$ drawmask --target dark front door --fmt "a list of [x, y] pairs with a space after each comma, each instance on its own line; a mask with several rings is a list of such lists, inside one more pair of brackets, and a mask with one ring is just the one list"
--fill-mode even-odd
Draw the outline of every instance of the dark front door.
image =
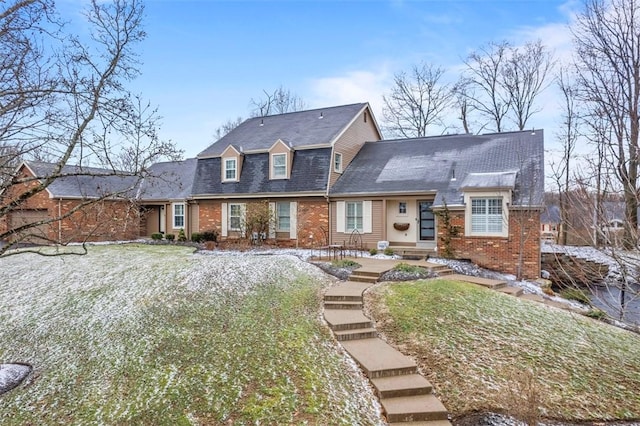
[[433, 241], [435, 238], [435, 225], [434, 214], [431, 208], [433, 203], [429, 201], [419, 201], [419, 212], [420, 216], [419, 220], [420, 226], [419, 233], [419, 237], [420, 241]]

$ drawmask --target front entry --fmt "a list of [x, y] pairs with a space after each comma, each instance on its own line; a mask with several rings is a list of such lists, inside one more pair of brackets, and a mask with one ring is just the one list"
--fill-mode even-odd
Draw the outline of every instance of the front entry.
[[419, 213], [419, 242], [435, 242], [435, 221], [434, 214], [431, 208], [433, 203], [430, 201], [418, 201]]

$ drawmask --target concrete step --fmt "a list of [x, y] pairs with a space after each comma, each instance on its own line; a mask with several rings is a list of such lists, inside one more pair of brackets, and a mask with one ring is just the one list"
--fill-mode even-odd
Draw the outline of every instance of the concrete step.
[[507, 282], [506, 281], [490, 279], [478, 277], [470, 276], [459, 274], [452, 274], [446, 278], [480, 285], [492, 289], [498, 289], [507, 286]]
[[364, 307], [362, 301], [359, 302], [355, 301], [325, 301], [324, 304], [325, 309], [347, 309], [360, 310]]
[[374, 276], [355, 275], [355, 277], [353, 274], [348, 278], [352, 281], [360, 282], [365, 283], [375, 283], [379, 280], [379, 276], [374, 277]]
[[380, 272], [364, 269], [356, 269], [352, 271], [352, 275], [358, 276], [362, 276], [379, 277], [380, 273]]
[[451, 422], [447, 420], [435, 420], [433, 421], [422, 421], [408, 422], [404, 422], [390, 423], [390, 426], [452, 426]]
[[384, 398], [380, 400], [388, 422], [403, 422], [448, 420], [448, 411], [435, 395], [421, 395], [405, 397], [389, 398]]
[[338, 284], [327, 289], [324, 294], [325, 300], [347, 300], [357, 298], [361, 300], [363, 292], [373, 284], [367, 283], [350, 281], [346, 281]]
[[373, 338], [377, 337], [377, 331], [373, 328], [363, 328], [359, 329], [353, 329], [337, 331], [333, 331], [338, 341], [347, 341], [361, 339], [366, 339]]
[[379, 398], [389, 398], [407, 396], [431, 394], [433, 389], [431, 383], [424, 377], [418, 374], [409, 374], [409, 375], [375, 378], [371, 380], [375, 388]]
[[452, 269], [446, 268], [442, 268], [440, 269], [432, 271], [436, 273], [440, 276], [445, 276], [452, 275], [455, 273]]
[[506, 286], [504, 287], [499, 288], [496, 290], [502, 293], [517, 297], [521, 296], [523, 293], [523, 289], [519, 287]]
[[417, 367], [414, 361], [404, 355], [379, 338], [354, 340], [341, 342], [346, 351], [353, 357], [370, 379], [381, 377], [385, 377], [417, 373]]
[[332, 330], [337, 331], [365, 328], [373, 328], [373, 324], [371, 320], [363, 314], [361, 310], [343, 309], [329, 309], [325, 308], [324, 313], [325, 320], [326, 320]]
[[324, 299], [324, 301], [362, 301], [362, 295], [329, 295], [325, 294]]

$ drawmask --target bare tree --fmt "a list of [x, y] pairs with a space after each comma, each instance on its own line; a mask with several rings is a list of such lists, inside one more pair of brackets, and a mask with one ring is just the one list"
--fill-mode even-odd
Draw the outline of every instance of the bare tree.
[[392, 134], [404, 137], [426, 137], [429, 126], [434, 125], [443, 125], [442, 117], [444, 113], [453, 103], [453, 93], [450, 86], [441, 82], [445, 70], [430, 64], [424, 63], [412, 66], [411, 73], [401, 72], [394, 75], [394, 84], [389, 95], [383, 96], [383, 118], [385, 122], [385, 129]]
[[535, 106], [536, 99], [547, 86], [548, 77], [554, 65], [553, 56], [540, 41], [529, 42], [520, 47], [512, 46], [509, 42], [504, 41], [499, 43], [491, 43], [475, 52], [471, 53], [465, 61], [466, 71], [458, 87], [458, 92], [467, 99], [467, 104], [473, 107], [476, 112], [487, 121], [486, 126], [491, 127], [498, 132], [506, 131], [506, 119], [513, 121], [519, 130], [524, 130], [528, 121], [532, 115], [539, 111]]
[[252, 108], [251, 115], [253, 117], [261, 117], [269, 115], [300, 111], [306, 108], [305, 102], [297, 95], [289, 90], [281, 86], [272, 92], [270, 92], [263, 90], [265, 98], [251, 99], [250, 104]]
[[574, 157], [574, 153], [579, 134], [579, 120], [577, 102], [577, 88], [573, 85], [565, 69], [560, 69], [556, 79], [556, 83], [562, 95], [563, 106], [562, 125], [557, 135], [558, 140], [562, 148], [562, 152], [559, 161], [552, 161], [551, 166], [553, 179], [557, 187], [559, 199], [560, 221], [560, 226], [558, 238], [558, 244], [567, 245], [567, 235], [569, 215], [569, 201], [568, 197], [571, 181], [571, 162]]
[[606, 146], [612, 159], [616, 175], [624, 194], [626, 213], [624, 244], [625, 248], [635, 248], [637, 244], [638, 214], [638, 199], [637, 195], [638, 169], [640, 163], [638, 142], [640, 126], [640, 51], [637, 47], [640, 43], [640, 9], [637, 0], [588, 0], [582, 13], [577, 16], [576, 23], [572, 29], [576, 51], [576, 65], [582, 97], [587, 103], [593, 117], [606, 120], [612, 136], [606, 141]]
[[221, 138], [241, 124], [244, 120], [239, 116], [235, 119], [229, 119], [217, 128], [214, 133], [213, 137], [215, 141]]
[[[58, 222], [96, 204], [117, 197], [128, 198], [152, 161], [164, 156], [174, 158], [177, 153], [172, 144], [157, 141], [155, 112], [127, 91], [126, 83], [139, 75], [135, 46], [146, 37], [142, 27], [143, 6], [139, 0], [91, 1], [83, 14], [91, 34], [85, 38], [70, 33], [57, 13], [52, 0], [16, 0], [3, 3], [0, 18], [0, 145], [10, 153], [6, 165], [25, 160], [46, 159], [49, 163], [38, 176], [10, 174], [0, 188], [0, 221], [6, 224], [0, 231], [0, 240], [8, 239], [11, 243], [18, 234], [43, 225]], [[123, 184], [116, 188], [104, 187], [100, 197], [83, 199], [77, 206], [64, 214], [12, 227], [8, 218], [34, 197], [46, 190], [52, 183], [71, 176], [118, 176]], [[0, 246], [0, 254], [6, 253], [12, 244]]]

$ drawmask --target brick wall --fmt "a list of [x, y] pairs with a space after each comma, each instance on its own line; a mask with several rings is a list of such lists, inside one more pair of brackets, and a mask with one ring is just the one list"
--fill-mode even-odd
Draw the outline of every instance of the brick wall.
[[[465, 225], [464, 212], [451, 211], [451, 225], [458, 227], [460, 231], [458, 236], [451, 238], [451, 246], [455, 259], [468, 259], [482, 267], [515, 275], [518, 275], [519, 255], [522, 248], [522, 278], [533, 279], [540, 276], [540, 235], [539, 212], [535, 211], [522, 211], [518, 210], [509, 212], [509, 238], [485, 237], [464, 237]], [[438, 243], [439, 249], [442, 253], [442, 239], [446, 231], [443, 226], [442, 221], [438, 220]]]

